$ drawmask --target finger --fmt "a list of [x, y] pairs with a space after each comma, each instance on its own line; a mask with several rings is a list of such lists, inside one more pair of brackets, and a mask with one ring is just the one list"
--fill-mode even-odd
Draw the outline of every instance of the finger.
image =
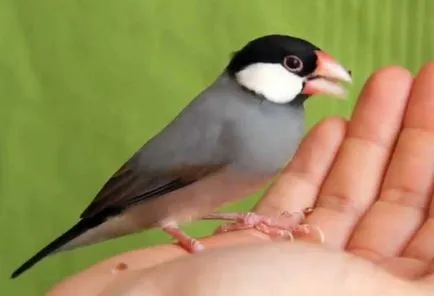
[[432, 261], [429, 265], [424, 276], [420, 281], [426, 284], [432, 286], [430, 287], [434, 287], [434, 261]]
[[322, 183], [335, 157], [335, 155], [345, 135], [346, 123], [343, 119], [337, 118], [330, 118], [321, 122], [312, 129], [302, 141], [290, 164], [286, 167], [282, 174], [270, 188], [255, 208], [255, 212], [265, 215], [272, 216], [280, 215], [283, 211], [292, 212], [299, 211], [313, 205]]
[[[422, 278], [426, 273], [429, 267], [428, 264], [419, 260], [411, 258], [397, 257], [393, 257], [385, 260], [379, 261], [376, 264], [388, 272], [397, 277], [408, 280], [417, 280]], [[361, 257], [366, 258], [364, 252]]]
[[[418, 231], [408, 246], [403, 252], [404, 256], [415, 258], [434, 264], [434, 196], [432, 190], [432, 181], [434, 177], [434, 118], [431, 113], [434, 107], [434, 62], [430, 62], [421, 72], [420, 77], [416, 83], [415, 91], [415, 99], [418, 103], [414, 108], [414, 119], [419, 118], [421, 127], [419, 129], [420, 137], [419, 142], [423, 139], [426, 141], [427, 150], [430, 150], [426, 154], [424, 158], [420, 157], [426, 167], [430, 167], [429, 174], [422, 176], [414, 175], [412, 181], [418, 183], [418, 177], [429, 179], [425, 181], [430, 185], [431, 193], [429, 197], [425, 194], [419, 197], [420, 200], [415, 203], [423, 208], [416, 213], [419, 220], [426, 218], [423, 225]], [[428, 211], [424, 211], [424, 206], [430, 203]]]
[[347, 133], [336, 160], [324, 184], [317, 202], [316, 209], [307, 219], [307, 223], [319, 225], [325, 236], [327, 244], [336, 247], [344, 247], [353, 229], [360, 218], [376, 198], [389, 157], [400, 127], [412, 81], [411, 75], [407, 70], [397, 67], [389, 67], [376, 72], [366, 83], [348, 126]]
[[[348, 247], [352, 251], [374, 261], [398, 255], [402, 252], [425, 218], [425, 213], [428, 205], [434, 174], [434, 119], [431, 115], [434, 105], [434, 63], [423, 68], [416, 78], [412, 88], [407, 110], [404, 116], [402, 128], [381, 191], [380, 198], [367, 214], [358, 226]], [[420, 242], [412, 247], [421, 247]]]
[[423, 225], [418, 231], [413, 239], [408, 246], [404, 252], [404, 256], [412, 258], [416, 258], [424, 262], [432, 263], [434, 266], [434, 201], [429, 212], [429, 216]]

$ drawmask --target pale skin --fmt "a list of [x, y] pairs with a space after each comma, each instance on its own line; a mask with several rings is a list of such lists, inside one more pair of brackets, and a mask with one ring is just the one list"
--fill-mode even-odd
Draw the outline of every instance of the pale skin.
[[405, 68], [389, 67], [376, 71], [365, 85], [350, 120], [329, 118], [316, 125], [304, 139], [292, 161], [254, 209], [259, 214], [278, 216], [283, 212], [294, 212], [309, 207], [315, 207], [304, 223], [320, 227], [326, 239], [323, 244], [302, 242], [306, 240], [312, 241], [312, 236], [300, 237], [295, 241], [273, 242], [267, 235], [255, 230], [243, 230], [220, 234], [201, 239], [207, 251], [193, 256], [177, 245], [163, 245], [133, 251], [110, 258], [62, 281], [47, 293], [51, 296], [78, 295], [190, 295], [288, 295], [297, 292], [307, 295], [432, 295], [434, 288], [434, 197], [432, 191], [434, 172], [434, 63], [427, 63], [414, 78]]

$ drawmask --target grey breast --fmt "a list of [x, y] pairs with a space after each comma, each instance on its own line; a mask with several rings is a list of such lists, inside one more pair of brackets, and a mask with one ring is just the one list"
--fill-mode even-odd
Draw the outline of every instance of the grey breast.
[[284, 167], [294, 154], [304, 133], [304, 108], [302, 104], [296, 105], [273, 103], [257, 96], [252, 93], [242, 89], [238, 84], [226, 75], [222, 75], [216, 83], [216, 90], [211, 93], [209, 100], [216, 102], [214, 109], [223, 114], [226, 123], [225, 130], [225, 136], [229, 138], [227, 147], [230, 151], [234, 166], [242, 169], [266, 173], [274, 173]]

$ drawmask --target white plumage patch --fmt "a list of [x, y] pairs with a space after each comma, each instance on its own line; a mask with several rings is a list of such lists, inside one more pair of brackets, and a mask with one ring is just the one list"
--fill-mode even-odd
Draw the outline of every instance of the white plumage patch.
[[283, 104], [291, 101], [303, 90], [303, 78], [297, 75], [292, 73], [286, 69], [280, 64], [266, 63], [255, 63], [236, 73], [236, 79], [241, 85], [254, 92], [263, 96], [271, 102]]

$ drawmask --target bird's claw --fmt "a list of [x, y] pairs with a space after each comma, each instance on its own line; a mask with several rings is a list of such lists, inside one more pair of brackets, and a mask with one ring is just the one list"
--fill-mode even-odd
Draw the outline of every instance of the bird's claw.
[[316, 225], [306, 224], [300, 224], [295, 227], [293, 232], [295, 233], [299, 233], [305, 235], [312, 234], [310, 233], [316, 232], [318, 236], [319, 240], [319, 241], [321, 244], [325, 243], [325, 236], [323, 232], [320, 227]]

